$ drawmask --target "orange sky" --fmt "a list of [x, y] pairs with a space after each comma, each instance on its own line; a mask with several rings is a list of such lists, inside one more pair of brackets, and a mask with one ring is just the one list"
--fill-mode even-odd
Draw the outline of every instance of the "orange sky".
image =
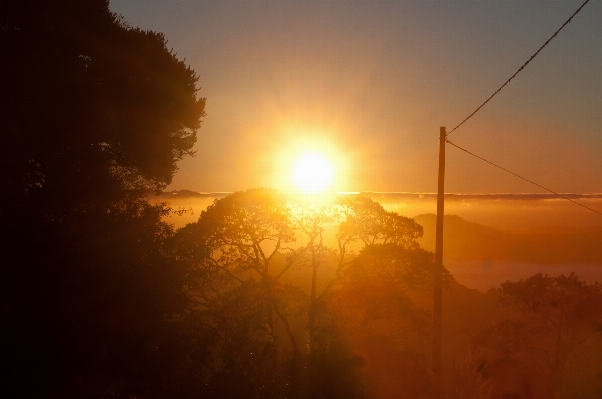
[[[582, 1], [525, 1], [503, 2], [458, 1], [276, 1], [112, 1], [110, 6], [134, 26], [164, 32], [175, 52], [195, 69], [200, 77], [201, 96], [207, 97], [207, 115], [198, 134], [197, 156], [183, 161], [170, 189], [189, 189], [204, 192], [241, 190], [257, 186], [274, 186], [274, 176], [284, 170], [283, 151], [294, 153], [295, 146], [308, 142], [336, 156], [344, 170], [334, 189], [342, 191], [383, 191], [436, 192], [439, 126], [454, 127], [500, 86], [578, 8]], [[602, 2], [591, 2], [523, 72], [478, 114], [450, 137], [453, 142], [559, 192], [602, 192], [602, 36]], [[446, 186], [447, 192], [542, 192], [537, 188], [448, 147]]]

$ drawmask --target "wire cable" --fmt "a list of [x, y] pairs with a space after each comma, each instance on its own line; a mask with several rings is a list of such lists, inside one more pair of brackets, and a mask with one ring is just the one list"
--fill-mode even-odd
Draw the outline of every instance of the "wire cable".
[[447, 143], [469, 154], [502, 170], [528, 182], [543, 189], [556, 195], [557, 196], [572, 202], [578, 205], [598, 214], [602, 216], [602, 212], [597, 211], [561, 194], [547, 188], [524, 177], [502, 167], [469, 151], [457, 145], [446, 139]]
[[571, 16], [541, 47], [514, 73], [511, 77], [484, 102], [473, 112], [467, 117], [459, 124], [450, 131], [446, 136], [447, 137], [472, 117], [509, 83], [519, 73], [540, 53], [543, 48], [547, 46], [550, 41], [555, 38], [562, 29], [571, 22], [571, 21], [590, 0], [586, 0]]

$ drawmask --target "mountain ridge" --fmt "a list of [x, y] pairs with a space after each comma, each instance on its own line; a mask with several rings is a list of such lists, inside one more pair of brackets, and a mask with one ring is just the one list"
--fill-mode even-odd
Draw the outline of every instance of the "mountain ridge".
[[[450, 260], [490, 261], [495, 260], [545, 264], [587, 264], [602, 265], [602, 227], [571, 227], [553, 226], [537, 227], [527, 230], [520, 229], [514, 230], [500, 229], [465, 220], [455, 215], [444, 215], [444, 258]], [[436, 214], [422, 214], [413, 218], [424, 227], [424, 235], [420, 241], [421, 245], [428, 250], [434, 251], [435, 245], [435, 236]]]

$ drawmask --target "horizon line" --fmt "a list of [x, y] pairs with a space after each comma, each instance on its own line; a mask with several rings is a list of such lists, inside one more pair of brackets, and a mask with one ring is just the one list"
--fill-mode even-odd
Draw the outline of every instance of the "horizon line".
[[[443, 196], [450, 197], [461, 197], [465, 198], [472, 197], [505, 197], [509, 198], [516, 197], [527, 197], [545, 199], [562, 199], [557, 195], [549, 193], [531, 193], [527, 192], [513, 193], [503, 192], [505, 193], [470, 193], [446, 192]], [[436, 197], [438, 193], [426, 192], [383, 191], [340, 191], [328, 193], [338, 195], [373, 195], [400, 196], [427, 197]], [[202, 192], [186, 189], [163, 191], [160, 195], [154, 194], [150, 196], [174, 196], [179, 194], [208, 197], [223, 197], [242, 190], [234, 191], [214, 191]], [[595, 193], [558, 193], [563, 196], [567, 196], [575, 198], [594, 198], [592, 199], [602, 198], [602, 191]]]

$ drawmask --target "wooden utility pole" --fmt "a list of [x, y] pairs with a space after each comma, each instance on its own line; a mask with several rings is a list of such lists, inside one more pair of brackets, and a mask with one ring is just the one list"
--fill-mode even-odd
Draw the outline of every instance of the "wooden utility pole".
[[435, 380], [438, 399], [442, 397], [442, 295], [443, 254], [443, 228], [444, 206], [444, 190], [445, 156], [446, 128], [441, 126], [440, 133], [439, 168], [438, 177], [437, 211], [435, 261], [434, 282], [433, 326], [432, 357], [432, 370]]

